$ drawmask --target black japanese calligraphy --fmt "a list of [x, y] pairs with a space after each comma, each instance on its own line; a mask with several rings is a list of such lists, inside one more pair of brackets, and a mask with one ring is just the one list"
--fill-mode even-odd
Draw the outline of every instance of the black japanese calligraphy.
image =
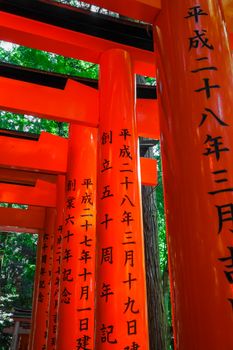
[[219, 89], [220, 87], [221, 86], [217, 84], [211, 85], [210, 86], [209, 80], [211, 79], [207, 78], [203, 78], [204, 84], [204, 86], [198, 89], [194, 90], [197, 93], [204, 91], [206, 95], [206, 97], [208, 100], [211, 96], [211, 89]]
[[[219, 221], [218, 234], [222, 233], [221, 232], [223, 227], [223, 223], [229, 221], [233, 222], [233, 204], [231, 203], [227, 204], [225, 204], [221, 206], [216, 205], [218, 216], [218, 223]], [[229, 231], [231, 231], [233, 232], [232, 230]]]
[[85, 186], [87, 190], [89, 187], [89, 186], [93, 186], [93, 183], [91, 178], [87, 178], [83, 180], [82, 186]]
[[102, 248], [101, 264], [106, 263], [113, 264], [113, 248], [111, 247], [105, 247], [107, 248]]
[[124, 205], [125, 201], [126, 202], [130, 204], [130, 206], [135, 207], [134, 203], [132, 202], [128, 195], [124, 195], [124, 196], [121, 202], [120, 206]]
[[138, 344], [135, 342], [133, 342], [131, 346], [127, 346], [123, 349], [126, 350], [138, 350], [140, 348], [139, 344]]
[[123, 216], [121, 221], [122, 223], [126, 223], [127, 225], [128, 227], [130, 223], [130, 222], [134, 221], [133, 217], [132, 216], [132, 212], [130, 212], [124, 211]]
[[104, 187], [103, 193], [101, 199], [101, 200], [111, 197], [113, 197], [113, 194], [111, 192], [110, 187], [111, 186], [107, 185], [105, 186]]
[[85, 319], [80, 319], [79, 322], [79, 330], [82, 331], [87, 331], [88, 329], [89, 319], [87, 318], [83, 318]]
[[70, 269], [68, 269], [64, 268], [63, 273], [63, 281], [72, 282], [73, 280], [72, 274], [72, 270]]
[[84, 240], [80, 242], [81, 245], [85, 245], [87, 247], [91, 247], [92, 245], [90, 242], [94, 241], [86, 235], [84, 236]]
[[123, 253], [125, 253], [125, 260], [124, 265], [128, 264], [132, 267], [134, 267], [134, 250], [127, 250]]
[[67, 190], [68, 192], [72, 191], [76, 191], [76, 179], [72, 179], [74, 180], [68, 180], [67, 185]]
[[130, 320], [132, 321], [127, 321], [127, 327], [128, 335], [133, 335], [137, 334], [137, 321], [135, 320]]
[[124, 158], [128, 158], [132, 160], [132, 156], [130, 150], [130, 146], [124, 145], [123, 145], [121, 149], [120, 147], [120, 153], [119, 157]]
[[115, 338], [114, 340], [113, 333], [114, 326], [113, 325], [105, 326], [105, 324], [102, 324], [102, 326], [100, 330], [101, 330], [101, 342], [103, 343], [116, 344], [117, 342], [117, 341]]
[[124, 304], [126, 306], [124, 312], [125, 314], [128, 310], [129, 311], [134, 314], [138, 314], [139, 313], [139, 309], [134, 310], [134, 308], [135, 300], [130, 297], [128, 297], [128, 301]]
[[101, 298], [105, 298], [105, 302], [108, 302], [108, 298], [109, 296], [114, 294], [111, 288], [110, 284], [104, 283], [103, 283], [100, 296]]
[[113, 218], [109, 218], [109, 214], [105, 214], [105, 220], [100, 223], [103, 225], [105, 225], [105, 229], [108, 229], [108, 223], [111, 221], [113, 221]]
[[199, 23], [199, 17], [202, 16], [208, 16], [208, 14], [202, 10], [201, 6], [197, 5], [197, 6], [192, 7], [188, 9], [188, 15], [184, 17], [185, 19], [194, 18], [195, 22], [195, 23]]
[[200, 123], [199, 126], [200, 127], [204, 124], [208, 116], [214, 118], [216, 122], [217, 121], [219, 125], [224, 126], [229, 126], [228, 124], [221, 120], [219, 116], [215, 115], [217, 114], [215, 113], [209, 108], [205, 108], [205, 112], [202, 113], [202, 118]]
[[89, 348], [91, 338], [87, 335], [86, 335], [82, 336], [83, 337], [77, 339], [77, 350], [91, 350], [90, 346]]
[[69, 209], [75, 208], [75, 197], [68, 197], [66, 202], [66, 206], [68, 210]]
[[61, 303], [68, 304], [70, 304], [70, 299], [71, 293], [69, 292], [67, 288], [63, 288], [65, 289], [61, 292]]
[[92, 258], [90, 254], [90, 251], [88, 250], [84, 250], [86, 249], [82, 250], [81, 255], [79, 259], [79, 260], [84, 262], [86, 265], [89, 259], [90, 260]]
[[112, 166], [110, 166], [110, 161], [106, 159], [104, 159], [102, 166], [101, 172], [103, 173], [104, 172], [108, 170], [112, 169]]
[[123, 283], [128, 283], [128, 287], [130, 291], [132, 287], [132, 283], [136, 281], [137, 279], [132, 277], [132, 273], [128, 273], [128, 280], [123, 281]]
[[89, 285], [85, 285], [87, 286], [81, 286], [81, 292], [80, 299], [81, 301], [84, 297], [86, 301], [87, 300], [89, 299]]
[[203, 155], [208, 156], [212, 154], [214, 154], [216, 158], [217, 162], [220, 158], [220, 156], [222, 152], [228, 152], [229, 150], [230, 149], [226, 147], [222, 147], [223, 143], [221, 140], [222, 140], [222, 136], [212, 137], [211, 135], [207, 135], [206, 139], [204, 143], [205, 144], [209, 144], [209, 147], [207, 148], [205, 153], [203, 153]]
[[92, 275], [92, 272], [88, 272], [86, 268], [84, 268], [83, 271], [83, 273], [81, 273], [77, 276], [83, 277], [83, 280], [86, 281], [88, 275]]
[[189, 50], [193, 49], [192, 48], [196, 49], [200, 47], [202, 48], [205, 47], [209, 49], [209, 50], [213, 50], [214, 49], [213, 45], [209, 44], [209, 40], [206, 36], [206, 33], [207, 31], [203, 29], [201, 32], [198, 30], [194, 30], [195, 36], [189, 38]]
[[113, 135], [112, 131], [108, 131], [110, 132], [103, 132], [101, 139], [101, 141], [102, 145], [108, 144], [106, 143], [112, 144], [113, 137], [112, 133]]
[[129, 129], [121, 129], [121, 131], [119, 135], [120, 137], [121, 135], [124, 139], [125, 140], [128, 138], [126, 137], [131, 137], [132, 135], [130, 133]]

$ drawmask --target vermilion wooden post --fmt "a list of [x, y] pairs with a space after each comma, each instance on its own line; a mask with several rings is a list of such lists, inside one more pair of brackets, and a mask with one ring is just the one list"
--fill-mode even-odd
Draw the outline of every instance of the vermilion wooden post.
[[32, 350], [32, 341], [33, 339], [36, 326], [35, 322], [36, 318], [37, 309], [38, 305], [38, 296], [39, 286], [40, 272], [41, 266], [42, 246], [43, 236], [44, 235], [40, 234], [38, 236], [37, 248], [36, 267], [34, 279], [33, 299], [32, 313], [32, 317], [30, 333], [29, 342], [29, 350]]
[[83, 127], [78, 125], [72, 124], [70, 128], [68, 163], [65, 198], [65, 212], [63, 228], [63, 240], [62, 253], [60, 294], [58, 332], [57, 350], [78, 349], [76, 350], [87, 349], [94, 350], [94, 299], [95, 277], [95, 247], [96, 217], [96, 158], [97, 130], [93, 128]]
[[125, 349], [149, 349], [148, 340], [147, 317], [147, 304], [145, 276], [143, 233], [141, 211], [140, 178], [138, 138], [135, 114], [135, 80], [133, 75], [131, 59], [128, 53], [122, 50], [110, 50], [102, 54], [100, 68], [100, 116], [98, 162], [98, 178], [97, 255], [97, 301], [96, 324], [96, 350]]
[[217, 0], [196, 0], [177, 1], [163, 0], [161, 13], [156, 20], [155, 43], [157, 49], [159, 66], [158, 87], [162, 115], [160, 120], [166, 207], [168, 239], [170, 263], [176, 348], [180, 350], [231, 349], [233, 345], [233, 240], [232, 236], [233, 222], [233, 167], [232, 162], [233, 140], [232, 136], [233, 90], [233, 71], [232, 60], [221, 10], [221, 2]]
[[42, 250], [40, 268], [40, 273], [38, 293], [38, 305], [35, 320], [35, 330], [32, 342], [32, 350], [41, 350], [47, 348], [48, 327], [49, 319], [48, 315], [50, 295], [51, 283], [52, 259], [53, 246], [55, 219], [56, 214], [55, 209], [47, 208], [46, 212], [46, 216], [45, 231], [43, 235], [42, 244]]
[[47, 350], [56, 350], [57, 335], [58, 315], [58, 304], [59, 300], [60, 280], [61, 262], [62, 242], [62, 231], [64, 218], [65, 186], [65, 176], [59, 175], [57, 179], [57, 211], [55, 228], [55, 232], [53, 252], [53, 263], [51, 281], [50, 305], [49, 310], [49, 326], [47, 346]]

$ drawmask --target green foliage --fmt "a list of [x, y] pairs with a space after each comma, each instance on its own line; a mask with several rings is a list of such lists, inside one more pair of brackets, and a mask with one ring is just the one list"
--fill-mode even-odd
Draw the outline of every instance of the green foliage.
[[11, 324], [11, 313], [14, 307], [24, 308], [28, 309], [31, 308], [32, 302], [33, 279], [35, 270], [35, 259], [36, 253], [37, 235], [11, 233], [0, 233], [0, 313], [0, 343], [3, 347], [9, 345], [9, 336], [3, 333], [3, 329]]
[[70, 75], [96, 79], [98, 78], [98, 65], [96, 64], [90, 63], [72, 58], [68, 58], [63, 56], [52, 53], [47, 52], [13, 44], [7, 43], [0, 41], [0, 57], [1, 61], [34, 69], [38, 69], [50, 72]]
[[160, 268], [162, 275], [163, 275], [167, 268], [167, 255], [166, 234], [166, 227], [164, 211], [164, 197], [163, 193], [162, 172], [162, 168], [160, 152], [160, 145], [158, 142], [154, 149], [153, 148], [154, 157], [157, 161], [158, 167], [158, 185], [156, 188], [156, 207], [157, 211], [156, 215], [157, 221], [157, 227], [159, 239], [159, 243], [160, 263]]
[[33, 281], [33, 277], [35, 269], [35, 256], [37, 239], [36, 235], [13, 233], [2, 233], [0, 242], [1, 246], [1, 275], [0, 279], [2, 288], [2, 292], [6, 294], [11, 294], [12, 292], [17, 295], [21, 295], [20, 301], [16, 301], [16, 305], [14, 306], [29, 308], [31, 307], [31, 290]]
[[14, 302], [14, 300], [18, 298], [18, 295], [13, 294], [9, 294], [3, 295], [0, 294], [0, 350], [4, 350], [9, 349], [11, 337], [7, 334], [3, 333], [3, 329], [12, 325], [12, 313], [8, 310], [11, 310]]
[[32, 133], [39, 134], [43, 131], [46, 131], [56, 135], [67, 137], [68, 135], [68, 124], [66, 123], [57, 122], [52, 120], [48, 120], [28, 115], [16, 114], [9, 112], [4, 111], [0, 111], [0, 128], [20, 131], [23, 132], [28, 132]]
[[[0, 58], [2, 62], [18, 65], [34, 69], [38, 69], [50, 72], [82, 77], [87, 78], [98, 79], [99, 69], [98, 65], [79, 60], [58, 55], [39, 50], [0, 41]], [[42, 131], [46, 131], [61, 136], [68, 137], [68, 124], [50, 120], [42, 119], [34, 116], [15, 114], [1, 110], [0, 115], [0, 128], [3, 128], [39, 134]]]

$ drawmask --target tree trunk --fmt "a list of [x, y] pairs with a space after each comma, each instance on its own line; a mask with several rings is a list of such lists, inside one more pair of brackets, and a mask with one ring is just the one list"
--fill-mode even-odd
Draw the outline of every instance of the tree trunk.
[[159, 262], [158, 239], [156, 225], [156, 220], [155, 201], [153, 189], [154, 188], [143, 186], [142, 187], [143, 218], [144, 224], [145, 254], [146, 262], [147, 292], [148, 306], [149, 324], [150, 346], [151, 350], [168, 350], [167, 339], [168, 330], [167, 319], [164, 304], [164, 300], [162, 286], [162, 282]]

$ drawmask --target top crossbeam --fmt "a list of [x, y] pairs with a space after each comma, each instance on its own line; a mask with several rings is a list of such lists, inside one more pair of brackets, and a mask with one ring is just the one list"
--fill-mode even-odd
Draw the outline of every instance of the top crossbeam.
[[155, 63], [152, 26], [147, 24], [143, 24], [116, 18], [74, 8], [70, 6], [66, 6], [49, 1], [35, 0], [32, 2], [28, 0], [17, 1], [1, 0], [0, 5], [0, 39], [41, 50], [52, 52], [66, 56], [95, 63], [99, 63], [101, 53], [109, 49], [116, 48], [127, 50], [131, 55], [134, 65], [135, 72], [142, 75], [155, 76]]

